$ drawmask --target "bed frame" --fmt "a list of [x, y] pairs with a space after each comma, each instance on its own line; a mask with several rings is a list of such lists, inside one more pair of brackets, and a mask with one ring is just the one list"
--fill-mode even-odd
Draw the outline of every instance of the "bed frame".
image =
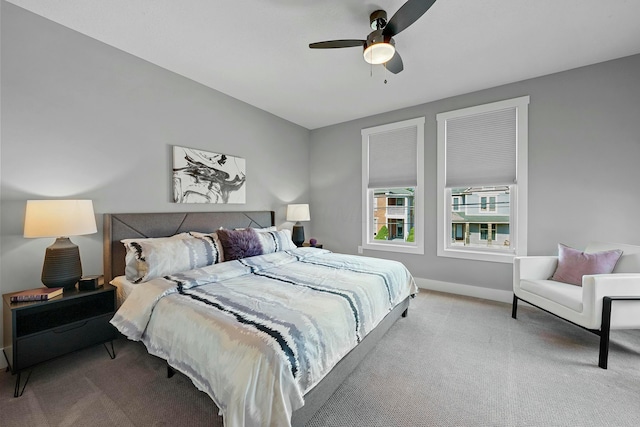
[[[104, 214], [104, 271], [105, 283], [110, 282], [113, 278], [124, 274], [125, 264], [125, 249], [120, 240], [127, 238], [139, 238], [166, 237], [183, 232], [194, 231], [209, 233], [223, 227], [229, 229], [249, 227], [260, 228], [275, 225], [274, 211], [252, 211], [250, 212], [208, 212]], [[305, 395], [305, 405], [293, 413], [292, 426], [304, 426], [328, 399], [395, 322], [399, 317], [406, 317], [410, 300], [407, 298], [397, 306], [349, 353], [326, 375], [324, 379]]]

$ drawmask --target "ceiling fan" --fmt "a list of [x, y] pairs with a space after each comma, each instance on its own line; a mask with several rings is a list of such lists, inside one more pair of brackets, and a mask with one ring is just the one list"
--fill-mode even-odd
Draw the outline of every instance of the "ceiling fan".
[[395, 47], [394, 37], [414, 23], [434, 4], [436, 0], [408, 0], [388, 21], [386, 11], [380, 10], [374, 11], [370, 16], [370, 25], [373, 30], [368, 36], [366, 40], [345, 39], [319, 42], [308, 44], [311, 49], [325, 49], [355, 47], [363, 47], [365, 61], [371, 64], [384, 64], [388, 70], [395, 74], [403, 71], [403, 61]]

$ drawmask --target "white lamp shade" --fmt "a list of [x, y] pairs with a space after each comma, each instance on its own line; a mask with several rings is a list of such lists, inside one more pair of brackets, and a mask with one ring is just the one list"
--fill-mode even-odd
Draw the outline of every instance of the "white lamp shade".
[[310, 217], [309, 204], [289, 204], [287, 207], [287, 213], [286, 217], [287, 221], [309, 221]]
[[24, 233], [24, 238], [61, 237], [66, 237], [96, 233], [97, 230], [92, 200], [28, 200], [26, 207]]

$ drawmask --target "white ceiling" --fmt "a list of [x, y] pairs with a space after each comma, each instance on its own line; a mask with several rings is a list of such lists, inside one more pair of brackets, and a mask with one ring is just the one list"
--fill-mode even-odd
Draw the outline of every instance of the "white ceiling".
[[389, 73], [381, 66], [371, 66], [364, 62], [361, 48], [314, 50], [308, 48], [308, 43], [337, 39], [364, 39], [370, 31], [368, 14], [378, 9], [386, 10], [390, 18], [406, 0], [359, 1], [355, 0], [108, 0], [8, 0], [15, 4], [65, 26], [307, 128], [312, 129], [529, 78], [640, 53], [640, 0], [440, 0], [417, 22], [394, 38], [403, 59], [404, 71], [396, 75]]

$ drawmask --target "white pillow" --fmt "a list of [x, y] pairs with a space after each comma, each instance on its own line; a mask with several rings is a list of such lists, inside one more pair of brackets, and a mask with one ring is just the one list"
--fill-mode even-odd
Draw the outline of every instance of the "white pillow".
[[269, 226], [271, 227], [259, 228], [254, 228], [255, 231], [260, 232], [269, 232], [278, 231], [276, 226]]
[[258, 233], [263, 250], [263, 254], [296, 249], [296, 245], [291, 241], [291, 231], [287, 229], [279, 231], [262, 231]]
[[200, 232], [190, 231], [189, 234], [194, 237], [204, 238], [205, 237], [213, 239], [213, 240], [216, 245], [218, 253], [218, 263], [225, 261], [224, 252], [222, 244], [217, 233], [218, 232], [208, 233], [204, 233]]
[[158, 242], [158, 243], [170, 240], [171, 239], [183, 239], [192, 237], [187, 233], [181, 233], [171, 236], [167, 237], [151, 238], [140, 238], [124, 239], [120, 242], [124, 244], [126, 250], [125, 259], [125, 272], [130, 269], [136, 269], [137, 261], [137, 256], [135, 246], [130, 244], [136, 242], [142, 243], [151, 242]]
[[146, 282], [154, 278], [161, 277], [179, 272], [214, 264], [219, 261], [218, 247], [212, 236], [195, 237], [185, 233], [186, 237], [180, 235], [167, 238], [145, 239], [126, 239], [122, 241], [127, 249], [128, 260], [125, 270], [126, 279], [134, 283]]

